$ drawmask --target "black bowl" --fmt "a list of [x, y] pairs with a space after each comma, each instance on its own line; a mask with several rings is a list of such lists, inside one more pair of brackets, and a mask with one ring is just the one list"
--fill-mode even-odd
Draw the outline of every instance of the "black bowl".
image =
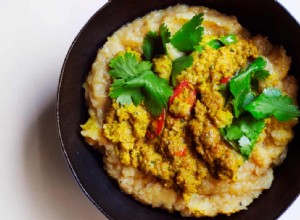
[[[57, 112], [57, 120], [61, 144], [64, 154], [73, 173], [81, 188], [91, 201], [110, 219], [145, 219], [158, 220], [183, 219], [178, 213], [172, 213], [141, 204], [122, 192], [117, 185], [106, 173], [103, 168], [102, 156], [91, 149], [80, 135], [80, 129], [79, 125], [85, 122], [87, 118], [87, 112], [82, 85], [96, 56], [97, 50], [106, 42], [106, 37], [110, 35], [124, 24], [151, 11], [180, 3], [195, 5], [204, 5], [218, 10], [229, 15], [236, 15], [242, 25], [250, 30], [253, 34], [260, 33], [266, 36], [274, 43], [283, 44], [293, 61], [290, 74], [295, 75], [299, 81], [300, 65], [300, 27], [293, 17], [277, 2], [272, 0], [178, 0], [112, 0], [97, 12], [88, 22], [80, 32], [74, 41], [68, 53], [63, 66], [58, 89]], [[273, 219], [277, 218], [295, 199], [300, 191], [300, 165], [299, 161], [300, 149], [296, 144], [299, 143], [300, 131], [296, 126], [294, 140], [290, 143], [288, 155], [283, 165], [275, 169], [275, 179], [270, 190], [264, 191], [262, 195], [252, 203], [247, 211], [242, 211], [231, 216], [219, 216], [214, 219]]]

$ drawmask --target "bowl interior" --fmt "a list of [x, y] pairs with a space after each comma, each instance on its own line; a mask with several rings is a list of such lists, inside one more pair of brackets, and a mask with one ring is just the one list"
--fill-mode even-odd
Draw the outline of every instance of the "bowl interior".
[[[80, 32], [71, 47], [67, 56], [63, 67], [58, 90], [57, 115], [59, 134], [64, 154], [75, 177], [84, 192], [97, 207], [110, 219], [154, 219], [158, 220], [183, 219], [179, 214], [174, 214], [158, 209], [154, 209], [149, 206], [143, 205], [120, 191], [117, 185], [106, 173], [103, 168], [102, 156], [89, 148], [80, 134], [80, 125], [87, 120], [87, 112], [82, 85], [96, 56], [97, 50], [106, 42], [106, 37], [110, 35], [124, 24], [153, 10], [163, 8], [180, 3], [192, 5], [202, 5], [210, 7], [227, 14], [237, 16], [241, 24], [255, 34], [260, 33], [266, 36], [274, 43], [282, 44], [293, 59], [291, 73], [298, 78], [300, 58], [300, 26], [280, 4], [272, 0], [261, 1], [257, 0], [191, 0], [187, 1], [179, 0], [144, 0], [142, 4], [139, 0], [113, 0], [108, 3], [93, 16]], [[300, 134], [298, 125], [295, 129], [295, 137], [289, 146], [288, 156], [283, 165], [275, 169], [275, 179], [270, 190], [266, 191], [250, 205], [247, 211], [242, 211], [231, 216], [230, 219], [275, 219], [285, 210], [298, 195], [300, 191], [300, 166], [297, 160], [300, 150], [297, 145]], [[227, 216], [219, 216], [214, 219], [227, 219]]]

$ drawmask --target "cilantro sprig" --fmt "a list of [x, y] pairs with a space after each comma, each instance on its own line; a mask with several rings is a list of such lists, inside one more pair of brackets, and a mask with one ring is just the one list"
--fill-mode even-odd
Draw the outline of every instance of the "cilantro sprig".
[[114, 80], [111, 86], [109, 96], [115, 99], [122, 105], [133, 103], [137, 105], [143, 102], [151, 114], [158, 115], [162, 112], [163, 108], [167, 106], [167, 102], [169, 98], [172, 94], [172, 88], [168, 85], [168, 81], [157, 76], [152, 72], [152, 64], [148, 61], [138, 61], [136, 55], [130, 52], [127, 52], [123, 55], [119, 55], [114, 58], [110, 60], [109, 67], [112, 69], [108, 72]]
[[136, 76], [143, 72], [151, 70], [152, 66], [151, 62], [146, 61], [138, 62], [137, 58], [135, 54], [130, 52], [127, 52], [123, 55], [121, 55], [117, 56], [110, 60], [109, 67], [111, 68], [109, 71], [110, 76], [114, 78], [115, 79], [125, 79]]
[[245, 108], [248, 111], [257, 119], [262, 119], [267, 118], [271, 116], [273, 116], [278, 120], [282, 122], [284, 121], [288, 121], [292, 119], [300, 116], [300, 112], [297, 106], [294, 105], [293, 102], [292, 98], [286, 95], [282, 95], [282, 93], [279, 89], [275, 88], [266, 88], [254, 101], [248, 104]]
[[[255, 98], [255, 95], [251, 88], [251, 80], [255, 75], [255, 73], [263, 71], [266, 65], [266, 61], [261, 57], [260, 57], [253, 61], [245, 70], [243, 70], [238, 74], [231, 79], [229, 83], [230, 91], [233, 96], [233, 104], [234, 116], [237, 118], [245, 109], [243, 108]], [[264, 74], [269, 75], [269, 73], [265, 71]]]
[[[175, 33], [172, 37], [168, 27], [163, 23], [159, 28], [159, 32], [148, 32], [145, 37], [142, 45], [143, 55], [147, 61], [143, 61], [139, 62], [133, 53], [127, 52], [123, 55], [117, 56], [110, 61], [109, 66], [112, 69], [108, 72], [114, 80], [109, 95], [123, 105], [133, 103], [137, 105], [143, 102], [148, 109], [153, 115], [157, 115], [161, 113], [163, 108], [166, 107], [168, 98], [172, 95], [172, 90], [167, 81], [156, 76], [152, 71], [152, 65], [151, 61], [153, 57], [163, 54], [167, 54], [167, 44], [171, 43], [174, 47], [180, 51], [189, 52], [195, 50], [202, 38], [204, 29], [201, 25], [203, 18], [203, 14], [196, 15], [182, 26], [180, 30]], [[193, 56], [186, 55], [173, 61], [172, 78], [173, 85], [175, 85], [175, 78], [180, 72], [193, 64]]]
[[[164, 53], [167, 54], [167, 49], [166, 44], [171, 43], [177, 50], [188, 53], [195, 50], [199, 45], [202, 39], [204, 33], [204, 29], [201, 25], [203, 20], [203, 13], [194, 16], [188, 21], [172, 36], [166, 24], [163, 23], [159, 28], [159, 33], [151, 31], [147, 33], [144, 39], [142, 47], [144, 56], [147, 60], [151, 60], [155, 55], [159, 55]], [[230, 40], [224, 38], [224, 42], [229, 42]]]
[[147, 61], [148, 59], [150, 62], [155, 55], [163, 54], [165, 51], [162, 40], [161, 36], [156, 32], [153, 32], [151, 31], [147, 33], [144, 39], [142, 47], [143, 51], [143, 54]]
[[171, 76], [172, 80], [172, 84], [175, 86], [176, 83], [175, 80], [178, 74], [185, 69], [189, 67], [193, 64], [193, 57], [189, 54], [193, 51], [200, 51], [201, 49], [200, 43], [203, 37], [204, 29], [201, 25], [203, 20], [203, 14], [197, 14], [188, 21], [172, 36], [166, 24], [163, 23], [159, 28], [159, 32], [148, 32], [145, 37], [143, 43], [142, 47], [144, 56], [147, 60], [151, 61], [153, 57], [163, 54], [168, 54], [167, 48], [167, 44], [170, 43], [179, 51], [185, 52], [185, 55], [182, 56], [173, 61], [173, 67]]
[[170, 42], [170, 38], [171, 34], [167, 26], [163, 23], [160, 27], [159, 29], [159, 33], [151, 31], [147, 33], [143, 41], [142, 50], [143, 48], [143, 54], [146, 59], [147, 60], [151, 61], [153, 57], [157, 56], [155, 55], [167, 54], [167, 48], [166, 44]]
[[280, 121], [287, 121], [300, 116], [300, 112], [298, 109], [298, 107], [293, 104], [293, 100], [288, 96], [282, 94], [281, 90], [274, 88], [267, 88], [258, 96], [252, 88], [252, 82], [258, 80], [264, 80], [270, 75], [268, 71], [264, 69], [266, 65], [266, 61], [261, 57], [259, 57], [253, 62], [244, 70], [230, 80], [229, 87], [230, 85], [230, 91], [233, 96], [233, 105], [234, 115], [237, 119], [243, 112], [247, 111], [252, 114], [253, 117], [257, 119], [264, 119], [273, 116]]
[[233, 123], [229, 126], [221, 130], [221, 132], [226, 140], [236, 149], [240, 151], [243, 156], [247, 159], [248, 159], [251, 152], [260, 134], [264, 128], [265, 124], [264, 120], [261, 120], [255, 119], [249, 115], [248, 116], [244, 116], [234, 120]]
[[203, 14], [202, 13], [196, 15], [190, 20], [183, 25], [172, 37], [170, 41], [174, 47], [181, 51], [185, 52], [192, 51], [196, 48], [194, 47], [200, 44], [198, 43], [202, 40], [203, 32], [204, 34], [204, 29], [201, 25], [203, 20]]
[[248, 65], [248, 67], [240, 72], [230, 80], [229, 85], [230, 92], [233, 97], [232, 103], [233, 107], [233, 111], [235, 118], [232, 124], [220, 130], [222, 135], [223, 135], [224, 139], [236, 149], [240, 151], [247, 160], [260, 134], [265, 126], [264, 119], [274, 116], [278, 121], [287, 121], [300, 116], [300, 112], [297, 106], [294, 105], [291, 97], [282, 94], [280, 90], [276, 88], [266, 88], [260, 95], [253, 87], [254, 82], [258, 82], [260, 80], [265, 80], [270, 74], [265, 68], [267, 63], [261, 56]]

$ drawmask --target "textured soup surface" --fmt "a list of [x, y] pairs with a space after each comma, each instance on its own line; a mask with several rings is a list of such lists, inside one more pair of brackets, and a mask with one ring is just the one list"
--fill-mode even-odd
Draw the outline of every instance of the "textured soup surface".
[[[225, 102], [222, 96], [215, 88], [224, 77], [231, 77], [240, 69], [247, 65], [248, 60], [262, 56], [267, 62], [267, 68], [271, 75], [264, 81], [259, 83], [259, 89], [262, 90], [267, 87], [276, 87], [296, 100], [297, 87], [295, 78], [287, 75], [290, 66], [291, 60], [281, 46], [273, 46], [266, 37], [258, 36], [252, 37], [249, 32], [240, 25], [235, 17], [223, 15], [216, 11], [203, 7], [190, 7], [183, 4], [163, 10], [155, 11], [124, 26], [111, 36], [99, 51], [85, 84], [86, 98], [88, 103], [90, 118], [86, 124], [82, 126], [82, 134], [89, 144], [102, 151], [106, 170], [111, 177], [117, 180], [122, 190], [144, 203], [157, 207], [161, 207], [171, 211], [178, 211], [184, 216], [214, 216], [218, 214], [225, 214], [229, 215], [245, 208], [266, 189], [270, 187], [273, 180], [273, 167], [280, 164], [286, 156], [288, 142], [292, 139], [293, 135], [292, 127], [297, 123], [297, 119], [286, 122], [279, 122], [273, 118], [266, 119], [266, 127], [260, 135], [256, 144], [248, 160], [244, 160], [242, 156], [226, 143], [219, 133], [219, 129], [231, 123], [233, 116], [229, 109], [223, 107]], [[238, 37], [238, 43], [217, 50], [206, 48], [201, 54], [194, 54], [194, 64], [184, 71], [176, 78], [177, 82], [190, 81], [191, 85], [201, 96], [196, 102], [192, 116], [189, 110], [188, 94], [183, 92], [181, 96], [175, 99], [165, 116], [165, 127], [159, 139], [147, 140], [146, 136], [147, 130], [151, 129], [152, 116], [148, 113], [143, 105], [136, 106], [132, 105], [122, 106], [108, 97], [109, 88], [112, 81], [108, 73], [108, 62], [119, 52], [129, 50], [141, 55], [144, 36], [150, 31], [158, 31], [160, 24], [165, 23], [172, 33], [176, 32], [181, 26], [195, 15], [204, 12], [204, 20], [205, 36], [203, 40], [218, 36], [235, 33]], [[172, 114], [179, 115], [181, 119], [172, 117]], [[177, 53], [171, 53], [171, 57], [177, 57]], [[156, 68], [160, 69], [160, 64], [158, 59]], [[164, 72], [161, 77], [169, 78]], [[218, 146], [217, 150], [212, 146]]]

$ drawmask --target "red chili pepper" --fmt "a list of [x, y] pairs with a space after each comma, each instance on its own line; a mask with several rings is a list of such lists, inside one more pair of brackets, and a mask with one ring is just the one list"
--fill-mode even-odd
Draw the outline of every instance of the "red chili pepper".
[[174, 156], [178, 156], [181, 157], [186, 156], [187, 152], [187, 149], [185, 148], [182, 150], [174, 153]]
[[222, 84], [226, 84], [230, 81], [231, 77], [225, 77], [221, 79], [220, 83]]
[[192, 108], [196, 101], [196, 91], [191, 83], [186, 81], [183, 81], [174, 89], [173, 94], [169, 99], [169, 107], [173, 103], [176, 97], [180, 96], [180, 94], [185, 90], [183, 89], [188, 89], [189, 91], [189, 95], [187, 99], [187, 101], [190, 105], [191, 103], [191, 108]]
[[151, 125], [152, 127], [151, 131], [148, 130], [147, 132], [147, 136], [149, 139], [153, 139], [161, 134], [164, 128], [166, 113], [165, 109], [163, 109], [163, 112], [153, 121]]

